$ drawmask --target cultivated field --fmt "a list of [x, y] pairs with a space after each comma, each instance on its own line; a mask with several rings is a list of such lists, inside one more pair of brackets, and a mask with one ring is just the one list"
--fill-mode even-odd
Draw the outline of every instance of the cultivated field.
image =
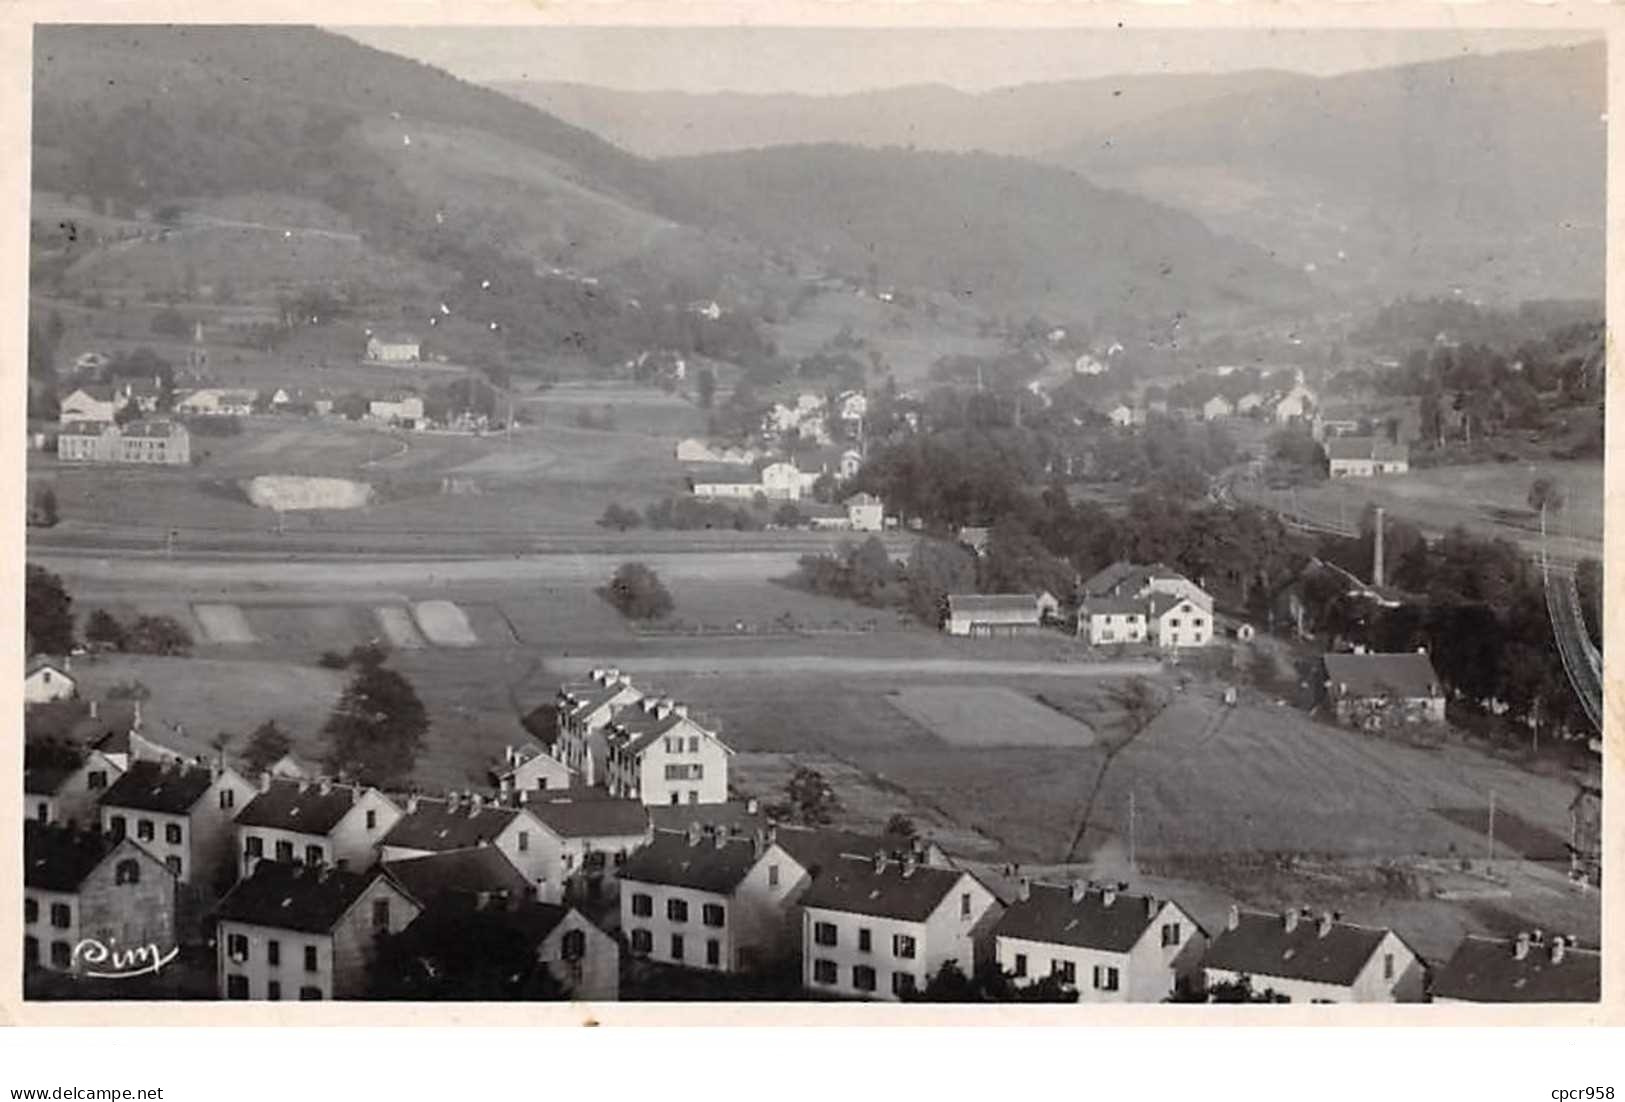
[[209, 642], [229, 645], [254, 643], [255, 636], [242, 611], [238, 606], [230, 604], [199, 604], [194, 606], [193, 611]]
[[1008, 687], [934, 686], [911, 686], [890, 694], [892, 704], [921, 725], [957, 747], [1040, 746], [1090, 746], [1096, 741], [1090, 728]]
[[453, 602], [439, 599], [419, 602], [414, 605], [413, 611], [420, 633], [437, 646], [463, 647], [476, 646], [480, 641], [463, 610]]

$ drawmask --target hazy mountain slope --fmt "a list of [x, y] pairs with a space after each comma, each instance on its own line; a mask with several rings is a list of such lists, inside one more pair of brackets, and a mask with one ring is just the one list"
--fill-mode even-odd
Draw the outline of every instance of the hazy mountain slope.
[[1075, 143], [1052, 157], [1102, 183], [1125, 188], [1193, 211], [1218, 230], [1257, 242], [1293, 264], [1316, 264], [1320, 278], [1350, 286], [1379, 286], [1386, 292], [1459, 286], [1469, 293], [1509, 297], [1602, 294], [1605, 151], [1605, 53], [1600, 44], [1417, 64], [1228, 96]]
[[972, 93], [940, 85], [917, 85], [835, 96], [722, 93], [631, 92], [579, 84], [524, 81], [497, 82], [491, 86], [645, 156], [683, 156], [790, 144], [841, 143], [878, 147], [909, 146], [928, 150], [1036, 154], [1173, 110], [1233, 93], [1291, 87], [1309, 79], [1273, 70], [1222, 74], [1121, 75], [1091, 80], [1037, 83]]
[[1254, 248], [1216, 236], [1192, 217], [1130, 195], [1100, 189], [1073, 173], [1013, 158], [819, 145], [713, 155], [665, 162], [676, 177], [719, 204], [729, 222], [758, 240], [814, 252], [833, 268], [895, 284], [948, 290], [990, 310], [1050, 309], [1082, 315], [1104, 311], [1149, 316], [1174, 310], [1278, 303], [1303, 294], [1302, 280]]

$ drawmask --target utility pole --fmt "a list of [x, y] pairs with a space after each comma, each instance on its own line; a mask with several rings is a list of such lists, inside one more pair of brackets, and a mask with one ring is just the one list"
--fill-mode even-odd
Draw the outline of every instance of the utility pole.
[[1494, 832], [1496, 801], [1496, 794], [1493, 789], [1490, 794], [1488, 824], [1488, 860], [1493, 862], [1495, 854]]
[[1129, 795], [1129, 829], [1128, 833], [1129, 845], [1128, 849], [1129, 865], [1131, 869], [1136, 869], [1136, 854], [1135, 835], [1136, 831], [1135, 796], [1132, 789]]

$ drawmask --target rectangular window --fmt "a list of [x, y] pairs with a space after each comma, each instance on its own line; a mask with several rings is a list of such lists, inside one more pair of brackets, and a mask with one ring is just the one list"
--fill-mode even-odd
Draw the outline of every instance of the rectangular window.
[[855, 965], [852, 970], [852, 984], [858, 990], [871, 992], [876, 989], [877, 981], [877, 974], [873, 967], [866, 965]]
[[227, 975], [226, 980], [226, 998], [234, 1000], [245, 1000], [249, 998], [249, 992], [248, 977], [241, 975]]
[[181, 857], [172, 854], [165, 858], [164, 863], [167, 869], [177, 877], [182, 876], [183, 866]]
[[831, 986], [837, 982], [838, 972], [838, 967], [835, 962], [830, 960], [819, 959], [814, 961], [813, 971], [815, 982]]
[[780, 880], [779, 867], [777, 864], [773, 864], [768, 867], [768, 883], [770, 887], [775, 887], [779, 886]]
[[666, 764], [664, 768], [664, 778], [668, 781], [687, 779], [688, 775], [688, 766], [685, 764]]
[[705, 903], [702, 908], [702, 918], [705, 925], [712, 927], [723, 927], [725, 920], [725, 908], [722, 904]]
[[1178, 946], [1182, 940], [1182, 934], [1181, 923], [1165, 923], [1161, 928], [1161, 945], [1166, 946]]
[[1095, 965], [1093, 969], [1093, 985], [1095, 989], [1109, 992], [1118, 990], [1119, 978], [1119, 970], [1114, 967]]
[[699, 738], [696, 736], [691, 736], [688, 741], [688, 751], [691, 753], [697, 753], [699, 750]]
[[224, 788], [220, 791], [219, 798], [219, 807], [223, 810], [229, 810], [233, 808], [235, 804], [235, 790], [228, 788]]
[[518, 834], [518, 852], [528, 852], [529, 846], [529, 835], [528, 831], [520, 831]]
[[245, 838], [245, 855], [252, 858], [257, 858], [263, 856], [263, 840], [261, 837], [252, 835]]
[[316, 945], [308, 945], [304, 947], [304, 969], [308, 972], [315, 972], [319, 970], [318, 965], [318, 950]]
[[150, 820], [142, 819], [137, 822], [137, 839], [143, 841], [152, 841], [155, 836], [155, 828], [154, 823]]
[[247, 935], [237, 934], [230, 934], [227, 939], [227, 952], [230, 959], [241, 961], [247, 961], [249, 950], [249, 945]]
[[323, 848], [319, 845], [308, 845], [305, 850], [305, 864], [312, 866], [320, 866], [323, 862]]
[[165, 842], [171, 845], [177, 845], [181, 844], [182, 838], [181, 826], [177, 823], [167, 823], [165, 826]]
[[365, 814], [365, 827], [369, 832], [377, 828], [377, 814], [376, 810], [367, 810]]
[[916, 943], [915, 938], [911, 936], [898, 934], [893, 936], [893, 952], [895, 957], [906, 959], [913, 959], [916, 955]]
[[53, 903], [50, 908], [50, 915], [51, 925], [56, 928], [65, 929], [71, 925], [72, 912], [70, 904], [60, 903]]
[[280, 966], [280, 941], [273, 939], [267, 940], [267, 965], [274, 967]]
[[270, 1001], [281, 1001], [281, 986], [280, 981], [268, 981], [267, 988], [267, 999]]
[[667, 900], [666, 912], [669, 921], [676, 922], [686, 922], [688, 918], [688, 904], [686, 900], [675, 898]]
[[669, 795], [669, 803], [672, 805], [678, 805], [680, 802], [680, 793], [676, 791], [672, 791]]
[[1013, 968], [1013, 975], [1018, 978], [1027, 976], [1028, 972], [1027, 954], [1021, 953], [1015, 954]]
[[649, 930], [635, 927], [630, 934], [630, 942], [632, 950], [639, 953], [648, 953], [652, 947], [652, 936]]
[[672, 934], [670, 941], [670, 958], [675, 961], [680, 961], [684, 959], [684, 937], [680, 934]]
[[287, 863], [291, 863], [293, 859], [293, 843], [290, 841], [278, 841], [275, 845], [275, 856], [277, 861]]
[[324, 998], [320, 987], [311, 986], [300, 987], [299, 997], [300, 1001], [320, 1001]]
[[868, 928], [860, 928], [858, 931], [858, 951], [867, 953], [872, 951], [872, 945], [871, 930]]
[[961, 893], [960, 904], [960, 913], [962, 918], [969, 918], [972, 912], [972, 898], [971, 893]]
[[31, 898], [25, 898], [24, 905], [24, 912], [25, 924], [32, 924], [38, 921], [39, 913], [39, 907], [37, 899]]
[[72, 956], [72, 949], [66, 941], [53, 941], [51, 945], [51, 960], [54, 967], [65, 969], [71, 966]]
[[388, 930], [390, 926], [390, 902], [387, 898], [375, 900], [372, 905], [372, 925], [374, 930]]
[[1384, 954], [1384, 980], [1393, 980], [1395, 973], [1395, 962], [1393, 954]]
[[121, 815], [115, 815], [110, 817], [109, 822], [109, 832], [116, 839], [121, 838], [125, 835], [127, 827], [125, 817]]
[[95, 791], [107, 788], [107, 772], [99, 770], [97, 771], [92, 771], [87, 774], [87, 785], [90, 790]]
[[692, 805], [698, 803], [699, 794], [697, 790], [690, 790], [688, 793], [688, 803]]
[[1075, 986], [1076, 978], [1075, 963], [1071, 961], [1055, 960], [1052, 964], [1052, 974], [1063, 983]]
[[825, 922], [816, 922], [814, 926], [814, 942], [819, 945], [826, 946], [835, 946], [838, 942], [837, 928], [833, 923]]
[[706, 947], [706, 963], [712, 967], [720, 965], [720, 940], [713, 938], [707, 940]]
[[634, 893], [631, 898], [631, 911], [634, 916], [643, 917], [648, 917], [652, 915], [652, 897], [646, 893]]
[[905, 997], [913, 993], [916, 989], [916, 979], [912, 973], [904, 972], [896, 972], [892, 973], [891, 985], [893, 994], [899, 997]]

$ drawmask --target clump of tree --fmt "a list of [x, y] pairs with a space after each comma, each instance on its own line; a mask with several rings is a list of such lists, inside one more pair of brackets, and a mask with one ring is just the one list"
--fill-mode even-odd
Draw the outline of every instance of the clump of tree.
[[40, 566], [30, 563], [25, 570], [25, 626], [30, 653], [67, 654], [73, 647], [75, 642], [72, 600], [65, 588], [61, 577]]
[[184, 656], [190, 654], [194, 644], [192, 636], [183, 625], [173, 618], [159, 615], [140, 615], [127, 628], [124, 650], [132, 653], [163, 656]]
[[599, 595], [614, 607], [626, 618], [636, 620], [654, 620], [663, 618], [671, 613], [674, 607], [673, 598], [654, 570], [640, 562], [626, 562], [619, 567], [606, 585], [598, 590]]
[[1261, 1004], [1282, 1004], [1291, 1002], [1290, 998], [1270, 988], [1256, 989], [1250, 976], [1242, 975], [1233, 980], [1209, 984], [1204, 987], [1186, 982], [1178, 983], [1173, 993], [1163, 1001], [1170, 1003]]
[[617, 531], [624, 531], [638, 527], [642, 524], [643, 518], [636, 510], [617, 503], [611, 503], [597, 522], [598, 526], [613, 529]]
[[877, 536], [871, 536], [861, 544], [843, 540], [833, 553], [801, 556], [794, 579], [795, 584], [814, 592], [847, 598], [872, 607], [886, 607], [900, 604], [907, 593], [901, 570], [890, 557], [883, 542]]
[[322, 730], [328, 744], [323, 765], [333, 774], [371, 785], [399, 785], [410, 778], [429, 727], [428, 715], [412, 684], [400, 673], [386, 667], [376, 655], [361, 663], [349, 685], [345, 688]]
[[646, 507], [643, 518], [648, 527], [659, 530], [713, 530], [760, 531], [765, 525], [765, 517], [755, 509], [683, 495], [668, 498]]
[[1329, 459], [1324, 448], [1305, 430], [1288, 428], [1273, 434], [1269, 441], [1269, 463], [1266, 476], [1271, 483], [1306, 484], [1325, 480], [1329, 474]]
[[818, 770], [799, 765], [786, 783], [784, 790], [784, 800], [767, 807], [768, 815], [775, 820], [801, 823], [808, 825], [828, 825], [841, 806], [839, 799], [833, 788]]
[[49, 486], [40, 488], [32, 495], [27, 516], [27, 525], [47, 528], [56, 526], [60, 520], [59, 505], [56, 492]]
[[1017, 978], [1006, 972], [996, 962], [988, 961], [977, 967], [972, 975], [967, 975], [956, 960], [947, 960], [927, 981], [924, 987], [904, 996], [904, 1001], [932, 1003], [997, 1003], [1018, 1002], [1067, 1004], [1078, 1002], [1078, 991], [1055, 974], [1045, 975], [1027, 983], [1017, 983]]
[[104, 609], [96, 609], [87, 619], [84, 631], [86, 642], [100, 650], [122, 651], [126, 649], [128, 642], [128, 632], [118, 619]]
[[244, 764], [252, 774], [262, 772], [291, 751], [293, 745], [291, 737], [274, 719], [268, 719], [259, 725], [251, 734], [243, 753]]

